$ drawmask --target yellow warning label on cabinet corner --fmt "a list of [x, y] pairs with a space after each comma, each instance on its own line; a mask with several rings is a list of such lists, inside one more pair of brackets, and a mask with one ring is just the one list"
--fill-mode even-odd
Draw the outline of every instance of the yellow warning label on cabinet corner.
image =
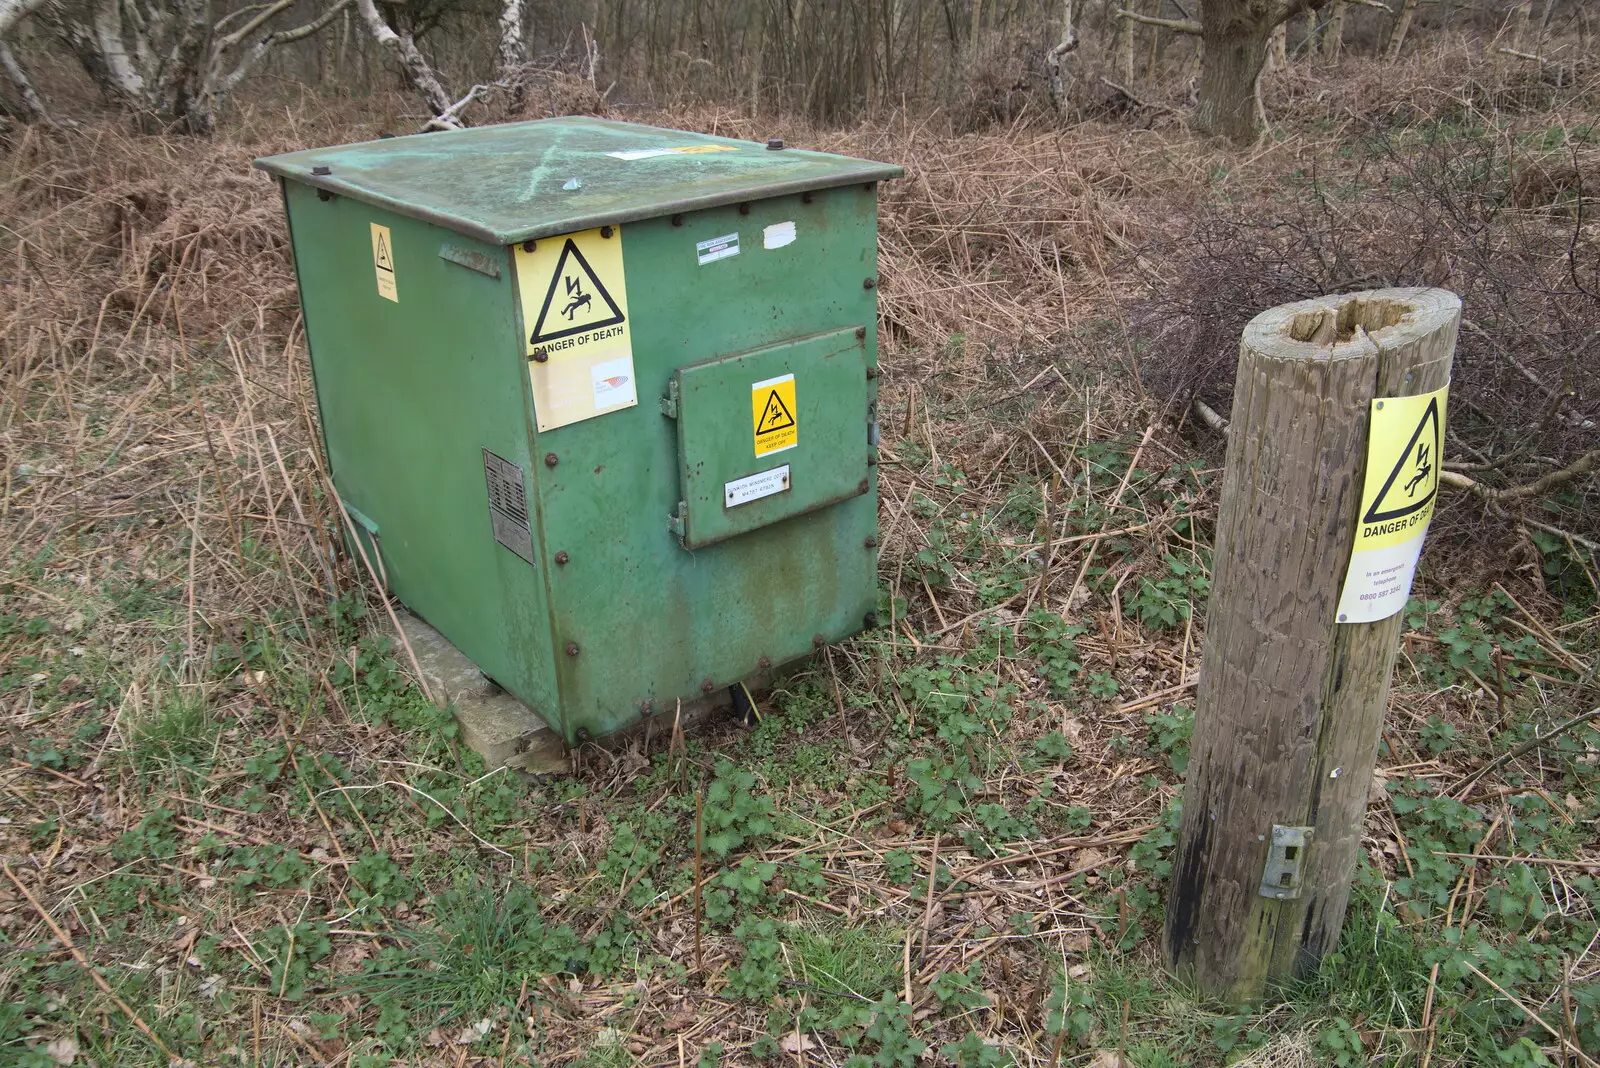
[[622, 226], [608, 226], [536, 241], [531, 251], [520, 245], [515, 251], [518, 286], [524, 326], [529, 331], [526, 348], [538, 430], [547, 430], [637, 405], [637, 387], [632, 357], [622, 244]]
[[389, 228], [375, 223], [371, 223], [371, 236], [377, 288], [379, 295], [398, 304], [398, 298], [392, 241]]
[[796, 388], [794, 374], [782, 376], [754, 383], [752, 387], [752, 408], [754, 453], [757, 458], [797, 446]]
[[1340, 623], [1363, 623], [1385, 619], [1404, 608], [1437, 496], [1448, 388], [1427, 394], [1377, 399], [1372, 402], [1366, 469], [1355, 541], [1338, 608]]

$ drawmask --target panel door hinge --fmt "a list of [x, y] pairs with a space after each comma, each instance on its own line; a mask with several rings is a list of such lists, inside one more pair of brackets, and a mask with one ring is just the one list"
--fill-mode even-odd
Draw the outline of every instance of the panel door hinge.
[[685, 536], [685, 522], [688, 510], [686, 501], [679, 501], [675, 512], [668, 516], [668, 527], [671, 532], [681, 539]]
[[1307, 849], [1315, 833], [1313, 827], [1273, 825], [1267, 858], [1260, 888], [1259, 895], [1276, 900], [1298, 899], [1301, 895], [1303, 867]]
[[669, 418], [677, 419], [679, 412], [679, 384], [675, 377], [668, 384], [668, 394], [660, 399], [660, 409], [663, 415]]

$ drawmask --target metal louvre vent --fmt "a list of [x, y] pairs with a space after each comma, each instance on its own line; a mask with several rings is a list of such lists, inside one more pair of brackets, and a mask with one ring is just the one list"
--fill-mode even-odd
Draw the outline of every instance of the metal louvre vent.
[[523, 472], [520, 466], [483, 448], [484, 466], [490, 515], [495, 540], [531, 564], [534, 560]]

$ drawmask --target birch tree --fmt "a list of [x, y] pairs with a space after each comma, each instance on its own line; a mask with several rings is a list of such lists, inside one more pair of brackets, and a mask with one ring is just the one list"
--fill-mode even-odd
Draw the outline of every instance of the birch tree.
[[42, 6], [44, 0], [0, 0], [0, 69], [12, 84], [18, 98], [20, 114], [26, 123], [47, 124], [50, 120], [42, 100], [23, 67], [11, 50], [7, 38], [23, 18]]
[[[319, 15], [299, 25], [285, 28], [278, 21], [297, 0], [277, 0], [214, 17], [209, 0], [59, 0], [47, 4], [15, 0], [9, 6], [35, 12], [59, 37], [107, 99], [133, 112], [149, 128], [201, 135], [214, 132], [217, 109], [275, 47], [308, 37], [324, 28], [351, 0], [329, 0]], [[0, 0], [0, 45], [5, 41], [7, 0]], [[0, 55], [0, 64], [16, 82], [20, 68]]]
[[424, 130], [455, 129], [465, 125], [462, 114], [471, 103], [497, 90], [511, 90], [513, 106], [520, 106], [526, 50], [523, 29], [523, 0], [503, 0], [499, 16], [498, 77], [494, 82], [473, 85], [465, 95], [453, 101], [443, 81], [417, 47], [411, 33], [397, 31], [378, 9], [374, 0], [353, 0], [371, 37], [394, 61], [413, 90], [422, 97], [432, 117], [424, 126]]

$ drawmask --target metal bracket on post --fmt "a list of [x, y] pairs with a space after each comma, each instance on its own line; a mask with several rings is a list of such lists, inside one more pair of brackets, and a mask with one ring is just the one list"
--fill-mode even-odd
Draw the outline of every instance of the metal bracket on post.
[[1298, 899], [1301, 895], [1302, 871], [1307, 848], [1315, 832], [1313, 827], [1273, 825], [1271, 832], [1271, 841], [1260, 888], [1259, 895], [1276, 900]]

